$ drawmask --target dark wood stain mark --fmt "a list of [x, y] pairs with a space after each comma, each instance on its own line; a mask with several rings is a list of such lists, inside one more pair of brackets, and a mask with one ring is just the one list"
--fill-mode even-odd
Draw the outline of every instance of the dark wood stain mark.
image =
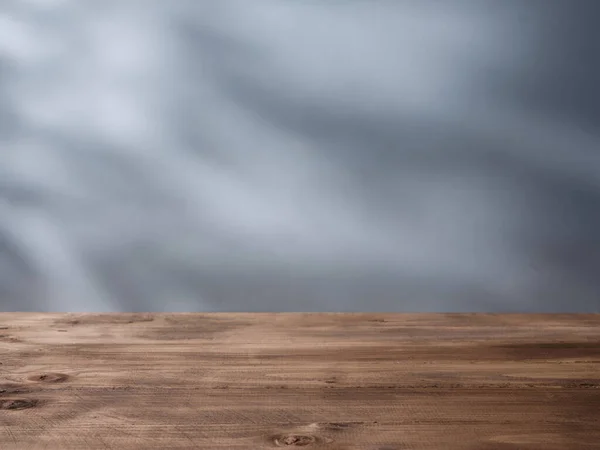
[[469, 448], [469, 450], [541, 450], [541, 447], [539, 445], [515, 444], [511, 443], [495, 442], [483, 442], [481, 443]]
[[583, 348], [596, 349], [600, 349], [600, 342], [544, 342], [540, 343], [530, 343], [512, 344], [508, 344], [500, 346], [501, 348], [518, 349], [579, 349]]
[[0, 386], [0, 395], [24, 394], [32, 393], [32, 389], [20, 385], [14, 384], [3, 384], [1, 385]]
[[508, 356], [513, 359], [519, 360], [530, 359], [551, 359], [574, 358], [581, 358], [600, 357], [600, 342], [541, 342], [537, 343], [515, 343], [491, 346], [492, 351], [497, 350], [503, 351]]
[[365, 425], [365, 421], [355, 421], [351, 422], [329, 422], [321, 423], [320, 426], [324, 429], [330, 431], [346, 431], [352, 429], [360, 428], [361, 426]]
[[20, 398], [16, 399], [0, 399], [0, 409], [7, 410], [19, 410], [32, 408], [39, 405], [39, 401], [35, 399], [27, 399]]
[[49, 373], [38, 374], [29, 376], [27, 379], [30, 381], [45, 383], [61, 383], [70, 379], [69, 375], [61, 373], [47, 372]]
[[59, 319], [55, 321], [55, 325], [69, 325], [73, 326], [82, 325], [122, 324], [130, 324], [142, 322], [150, 322], [154, 321], [154, 317], [150, 314], [128, 313], [104, 313], [102, 314], [82, 314], [74, 316], [70, 315], [64, 318]]

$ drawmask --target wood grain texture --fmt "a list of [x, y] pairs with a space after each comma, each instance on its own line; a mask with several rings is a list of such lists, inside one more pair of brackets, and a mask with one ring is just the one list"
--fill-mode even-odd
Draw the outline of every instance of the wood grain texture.
[[0, 315], [0, 450], [53, 449], [265, 449], [283, 447], [384, 450], [429, 449], [460, 450], [559, 450], [600, 448], [600, 315], [402, 314], [211, 313], [201, 314], [62, 314], [4, 313]]

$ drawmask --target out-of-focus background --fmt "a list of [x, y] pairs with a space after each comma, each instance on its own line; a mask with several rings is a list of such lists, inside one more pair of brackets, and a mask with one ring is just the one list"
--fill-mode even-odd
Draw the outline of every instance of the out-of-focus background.
[[6, 311], [393, 311], [600, 312], [600, 3], [595, 0], [382, 0], [358, 1], [260, 0], [2, 0], [0, 7], [0, 309]]

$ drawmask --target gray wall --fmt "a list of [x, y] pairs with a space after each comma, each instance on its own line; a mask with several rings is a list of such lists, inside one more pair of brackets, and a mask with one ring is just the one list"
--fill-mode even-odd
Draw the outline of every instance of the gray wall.
[[587, 311], [600, 312], [600, 28], [600, 4], [595, 0], [413, 1], [187, 0], [2, 0], [0, 12], [0, 309], [34, 311]]

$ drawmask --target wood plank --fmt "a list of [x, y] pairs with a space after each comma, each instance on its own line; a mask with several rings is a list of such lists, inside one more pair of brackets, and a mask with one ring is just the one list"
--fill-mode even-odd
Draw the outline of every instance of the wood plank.
[[427, 449], [464, 450], [600, 449], [600, 314], [550, 315], [484, 314], [222, 313], [188, 314], [71, 314], [1, 313], [0, 318], [0, 446], [1, 450], [30, 449], [265, 449], [283, 447], [384, 450]]

